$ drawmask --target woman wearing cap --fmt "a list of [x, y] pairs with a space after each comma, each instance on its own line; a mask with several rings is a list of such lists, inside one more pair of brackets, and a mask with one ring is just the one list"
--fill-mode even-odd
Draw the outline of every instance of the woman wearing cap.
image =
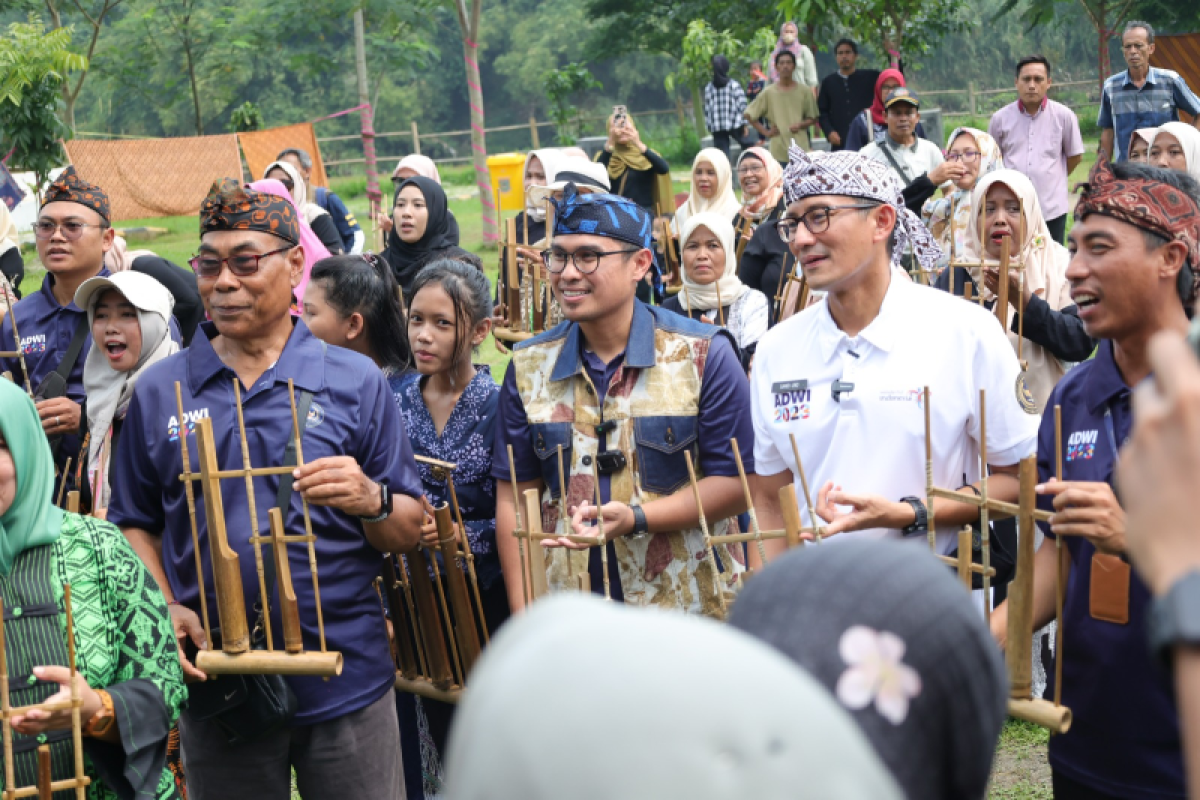
[[181, 796], [166, 765], [167, 738], [186, 696], [168, 607], [156, 583], [122, 534], [105, 521], [62, 511], [53, 505], [55, 484], [52, 454], [33, 403], [16, 385], [0, 379], [0, 568], [0, 597], [3, 601], [8, 674], [18, 679], [10, 683], [11, 705], [28, 709], [11, 718], [15, 732], [12, 763], [15, 788], [35, 784], [38, 770], [37, 744], [48, 743], [54, 780], [72, 778], [76, 756], [71, 737], [70, 678], [63, 586], [71, 585], [74, 638], [87, 773], [93, 781], [86, 794], [93, 800], [175, 799]]
[[741, 208], [734, 191], [730, 162], [723, 152], [715, 148], [704, 148], [694, 158], [691, 175], [691, 189], [688, 199], [676, 210], [673, 230], [680, 235], [691, 216], [704, 212], [711, 212], [732, 221]]
[[318, 205], [308, 201], [306, 183], [297, 169], [291, 164], [285, 161], [277, 161], [270, 164], [264, 171], [262, 178], [276, 180], [284, 185], [301, 214], [301, 218], [313, 231], [330, 254], [340, 254], [343, 250], [343, 243], [334, 221], [327, 211]]
[[[962, 174], [953, 182], [954, 189], [943, 197], [926, 201], [922, 210], [922, 219], [943, 252], [935, 267], [939, 273], [949, 264], [952, 253], [961, 256], [966, 252], [966, 233], [971, 214], [971, 191], [981, 177], [1004, 166], [1000, 149], [993, 137], [980, 130], [961, 126], [953, 131], [948, 139], [946, 160], [962, 164]], [[951, 241], [951, 228], [953, 228], [953, 245]]]
[[118, 234], [114, 237], [112, 246], [104, 257], [105, 266], [110, 272], [115, 273], [131, 270], [145, 274], [162, 284], [172, 295], [174, 302], [174, 315], [179, 328], [182, 346], [188, 347], [197, 327], [205, 316], [205, 310], [199, 295], [197, 279], [193, 271], [179, 266], [147, 249], [130, 250], [124, 237]]
[[727, 219], [712, 212], [702, 212], [691, 217], [684, 226], [680, 247], [683, 265], [682, 290], [662, 303], [665, 309], [726, 328], [738, 346], [743, 367], [748, 368], [758, 341], [768, 328], [768, 303], [763, 293], [742, 283], [737, 276], [733, 227]]
[[105, 277], [94, 277], [84, 282], [75, 293], [75, 304], [86, 311], [94, 341], [84, 364], [83, 380], [86, 393], [89, 439], [86, 476], [95, 515], [102, 518], [109, 502], [109, 466], [120, 439], [121, 428], [138, 378], [146, 368], [180, 349], [171, 337], [169, 327], [174, 301], [169, 291], [153, 278], [135, 271], [124, 271]]

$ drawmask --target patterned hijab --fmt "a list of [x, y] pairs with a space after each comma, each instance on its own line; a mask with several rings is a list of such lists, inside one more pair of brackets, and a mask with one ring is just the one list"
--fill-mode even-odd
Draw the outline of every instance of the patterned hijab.
[[[979, 169], [972, 187], [965, 189], [956, 187], [951, 195], [927, 201], [922, 211], [922, 217], [931, 234], [942, 249], [943, 255], [938, 261], [937, 270], [942, 272], [950, 261], [952, 252], [960, 256], [966, 252], [967, 240], [967, 227], [971, 220], [971, 202], [972, 190], [987, 174], [1004, 167], [1001, 151], [993, 137], [980, 130], [967, 127], [959, 127], [952, 132], [947, 140], [947, 149], [951, 148], [958, 137], [965, 134], [973, 138], [979, 153]], [[952, 219], [954, 228], [953, 249], [950, 233]]]
[[34, 404], [16, 384], [0, 378], [0, 424], [6, 449], [14, 464], [16, 477], [16, 491], [11, 505], [0, 516], [0, 575], [8, 575], [16, 558], [24, 551], [54, 542], [59, 536], [64, 520], [63, 512], [53, 504], [55, 470], [51, 451]]
[[902, 193], [903, 185], [887, 165], [851, 151], [841, 151], [830, 153], [808, 153], [794, 143], [789, 147], [789, 163], [784, 174], [784, 194], [788, 205], [809, 196], [827, 195], [857, 197], [891, 205], [897, 212], [892, 263], [899, 268], [901, 256], [911, 247], [916, 259], [924, 270], [933, 270], [942, 253], [941, 249], [918, 217], [906, 206]]
[[783, 196], [783, 168], [767, 149], [757, 146], [748, 148], [739, 156], [738, 167], [748, 157], [756, 158], [765, 166], [767, 174], [765, 191], [757, 195], [743, 195], [743, 204], [740, 214], [752, 222], [760, 222], [776, 208]]

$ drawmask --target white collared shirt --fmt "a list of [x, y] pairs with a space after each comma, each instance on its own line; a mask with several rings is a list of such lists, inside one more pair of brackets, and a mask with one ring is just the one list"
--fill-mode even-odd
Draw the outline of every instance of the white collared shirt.
[[[756, 473], [767, 476], [791, 469], [804, 526], [810, 523], [789, 436], [794, 433], [815, 505], [820, 487], [830, 480], [850, 494], [877, 494], [895, 502], [908, 495], [925, 499], [925, 417], [923, 387], [930, 387], [934, 485], [952, 490], [979, 480], [980, 390], [986, 390], [988, 463], [1008, 466], [1035, 452], [1040, 416], [1024, 409], [1017, 395], [1023, 387], [1018, 360], [997, 320], [978, 305], [893, 276], [878, 316], [852, 340], [837, 327], [824, 300], [774, 327], [760, 340], [751, 377]], [[938, 552], [949, 553], [956, 547], [956, 531], [937, 525]], [[872, 529], [833, 537], [832, 541], [853, 537], [900, 537], [899, 531]], [[831, 395], [834, 381], [854, 384], [837, 402]]]
[[[945, 160], [940, 148], [931, 141], [916, 136], [912, 146], [901, 145], [885, 135], [881, 142], [871, 142], [860, 150], [860, 154], [880, 162], [891, 168], [906, 185], [922, 175], [930, 172]], [[902, 168], [903, 172], [898, 172], [883, 150], [885, 146]]]

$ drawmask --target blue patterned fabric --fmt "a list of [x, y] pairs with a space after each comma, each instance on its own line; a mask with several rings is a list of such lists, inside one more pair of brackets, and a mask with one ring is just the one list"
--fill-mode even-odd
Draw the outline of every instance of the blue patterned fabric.
[[579, 195], [573, 183], [568, 183], [563, 192], [563, 199], [554, 201], [554, 235], [589, 234], [617, 239], [641, 248], [652, 249], [654, 243], [652, 221], [650, 214], [638, 204], [626, 198], [610, 194], [598, 193]]
[[[499, 389], [486, 365], [476, 365], [477, 372], [465, 389], [439, 437], [421, 393], [421, 373], [409, 373], [400, 377], [394, 394], [415, 454], [457, 464], [453, 475], [456, 493], [471, 550], [475, 557], [477, 575], [482, 589], [488, 588], [500, 576], [500, 565], [495, 540], [495, 479], [491, 477], [493, 444]], [[434, 507], [450, 502], [448, 483], [439, 471], [427, 464], [417, 462], [426, 496]]]

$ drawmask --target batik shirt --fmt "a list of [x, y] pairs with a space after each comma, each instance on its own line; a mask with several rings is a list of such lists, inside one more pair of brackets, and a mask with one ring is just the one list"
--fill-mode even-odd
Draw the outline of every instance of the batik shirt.
[[[117, 528], [97, 519], [66, 513], [60, 537], [54, 543], [26, 550], [17, 557], [9, 574], [0, 578], [0, 596], [4, 602], [4, 623], [12, 705], [40, 703], [58, 691], [59, 685], [32, 678], [34, 666], [67, 664], [64, 584], [71, 586], [77, 668], [92, 688], [106, 690], [112, 697], [121, 744], [104, 744], [84, 738], [85, 772], [93, 781], [87, 790], [88, 800], [114, 800], [121, 796], [153, 797], [162, 800], [178, 797], [172, 773], [166, 767], [166, 741], [186, 696], [168, 607], [153, 578]], [[74, 752], [69, 729], [30, 737], [14, 733], [15, 782], [20, 788], [36, 783], [36, 746], [50, 743], [53, 780], [74, 778]]]
[[[453, 477], [456, 495], [481, 588], [487, 589], [500, 576], [500, 565], [495, 540], [495, 479], [491, 477], [492, 454], [499, 389], [486, 365], [477, 365], [475, 377], [468, 383], [439, 436], [421, 393], [421, 373], [409, 373], [400, 378], [395, 394], [415, 455], [457, 464]], [[443, 469], [421, 462], [417, 462], [426, 497], [435, 508], [450, 501], [449, 485]]]

